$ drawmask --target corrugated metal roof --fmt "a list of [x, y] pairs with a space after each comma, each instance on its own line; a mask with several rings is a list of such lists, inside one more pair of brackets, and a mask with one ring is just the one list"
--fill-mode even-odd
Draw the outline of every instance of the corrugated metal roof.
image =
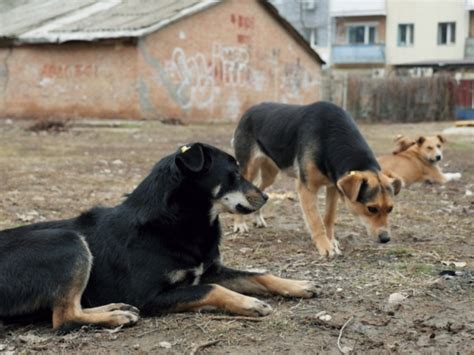
[[[68, 41], [89, 41], [118, 38], [129, 38], [144, 36], [178, 20], [218, 4], [224, 0], [66, 0], [0, 0], [0, 43], [60, 43]], [[324, 62], [287, 20], [280, 15], [277, 9], [266, 0], [257, 0], [288, 32], [310, 55], [324, 65]]]
[[127, 37], [138, 37], [148, 34], [177, 20], [219, 3], [219, 1], [212, 0], [160, 0], [156, 1], [150, 0], [74, 0], [70, 1], [56, 0], [25, 0], [16, 2], [12, 0], [0, 0], [0, 38], [14, 40], [21, 43], [45, 43], [62, 42], [76, 40], [88, 41], [112, 38]]

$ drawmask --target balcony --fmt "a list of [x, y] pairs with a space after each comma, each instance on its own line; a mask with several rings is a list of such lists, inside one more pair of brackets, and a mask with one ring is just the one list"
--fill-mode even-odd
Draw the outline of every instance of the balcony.
[[466, 37], [465, 48], [465, 58], [474, 58], [474, 37], [468, 37], [467, 39]]
[[371, 44], [367, 45], [361, 44], [351, 44], [349, 45], [333, 45], [332, 50], [332, 63], [337, 65], [340, 64], [385, 64], [385, 44]]

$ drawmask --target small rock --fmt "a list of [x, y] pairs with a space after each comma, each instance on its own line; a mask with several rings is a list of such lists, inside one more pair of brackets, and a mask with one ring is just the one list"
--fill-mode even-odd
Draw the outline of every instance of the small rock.
[[140, 344], [136, 343], [138, 344], [134, 344], [132, 347], [133, 349], [138, 350], [140, 348]]
[[470, 190], [466, 190], [465, 195], [465, 196], [469, 196], [468, 197], [473, 195], [473, 192]]
[[325, 321], [326, 321], [326, 322], [331, 320], [333, 318], [330, 315], [326, 314], [322, 315], [319, 318], [320, 320]]
[[403, 302], [403, 301], [408, 297], [400, 293], [394, 293], [390, 295], [388, 301], [391, 304], [399, 304]]
[[12, 123], [14, 122], [10, 119], [8, 119], [4, 122], [8, 125], [14, 124]]
[[252, 249], [247, 247], [242, 247], [244, 248], [240, 248], [239, 251], [243, 254], [245, 254], [251, 251], [252, 251]]
[[342, 292], [343, 290], [343, 289], [339, 287], [339, 288], [336, 289], [336, 292]]
[[170, 343], [166, 341], [163, 341], [159, 343], [159, 346], [162, 348], [167, 349], [171, 349], [172, 346], [171, 343]]
[[4, 351], [7, 347], [7, 345], [5, 344], [0, 344], [0, 351]]
[[124, 163], [124, 162], [118, 159], [116, 160], [115, 160], [111, 163], [114, 165], [123, 165]]
[[442, 264], [448, 266], [453, 265], [457, 268], [462, 268], [466, 266], [467, 264], [466, 262], [462, 261], [441, 261]]

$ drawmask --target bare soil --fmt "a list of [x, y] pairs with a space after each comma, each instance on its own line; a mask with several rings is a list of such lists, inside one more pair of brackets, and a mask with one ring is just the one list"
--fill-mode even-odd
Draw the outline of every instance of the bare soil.
[[[338, 353], [338, 340], [342, 326], [349, 320], [340, 338], [340, 346], [359, 352], [421, 352], [472, 353], [474, 346], [473, 282], [474, 278], [473, 238], [474, 192], [474, 140], [472, 136], [450, 136], [443, 163], [445, 172], [462, 172], [462, 179], [443, 186], [420, 184], [401, 191], [392, 218], [392, 241], [384, 246], [366, 237], [363, 227], [340, 205], [336, 223], [336, 234], [344, 249], [344, 255], [333, 260], [320, 258], [305, 228], [291, 178], [281, 177], [269, 191], [271, 198], [264, 210], [270, 227], [263, 229], [253, 229], [246, 235], [231, 234], [231, 216], [222, 216], [225, 236], [222, 246], [223, 258], [228, 265], [243, 268], [262, 268], [286, 277], [315, 280], [321, 287], [319, 297], [308, 300], [265, 297], [275, 310], [272, 314], [258, 320], [233, 318], [220, 313], [176, 314], [143, 319], [133, 328], [110, 330], [87, 328], [65, 335], [58, 335], [51, 331], [49, 323], [0, 325], [0, 353], [62, 352], [115, 353], [189, 353], [201, 345], [198, 352], [223, 353]], [[60, 130], [36, 131], [27, 130], [34, 122], [28, 121], [0, 120], [0, 229], [40, 221], [71, 217], [97, 204], [115, 205], [145, 177], [155, 162], [182, 144], [202, 140], [231, 152], [230, 141], [234, 124], [175, 126], [154, 122], [75, 121]], [[362, 125], [361, 129], [376, 153], [390, 152], [395, 134], [428, 135], [440, 132], [451, 124], [425, 124]], [[389, 295], [400, 292], [406, 298], [398, 304], [388, 303]], [[455, 271], [457, 275], [447, 278], [438, 275], [445, 270]], [[466, 266], [444, 265], [444, 261], [466, 262]], [[319, 202], [324, 205], [324, 198], [320, 195]]]

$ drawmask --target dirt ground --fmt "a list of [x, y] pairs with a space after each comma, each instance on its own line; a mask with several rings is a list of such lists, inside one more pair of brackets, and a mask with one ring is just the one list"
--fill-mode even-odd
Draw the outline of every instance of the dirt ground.
[[[473, 232], [474, 227], [474, 140], [472, 136], [448, 136], [449, 144], [442, 164], [446, 172], [462, 172], [462, 179], [443, 186], [417, 185], [400, 192], [392, 217], [392, 241], [383, 246], [366, 236], [362, 226], [340, 205], [336, 223], [336, 235], [344, 249], [344, 255], [330, 261], [320, 258], [305, 228], [292, 181], [282, 176], [269, 191], [271, 198], [264, 210], [270, 226], [265, 229], [253, 229], [246, 235], [231, 234], [231, 216], [222, 216], [225, 236], [222, 246], [223, 258], [228, 265], [243, 268], [263, 268], [281, 276], [315, 280], [320, 286], [320, 297], [308, 300], [261, 297], [275, 309], [271, 315], [257, 320], [232, 318], [221, 313], [177, 314], [143, 319], [133, 328], [109, 330], [87, 328], [62, 336], [52, 332], [48, 323], [12, 325], [0, 325], [0, 353], [62, 352], [115, 353], [190, 353], [201, 345], [200, 352], [221, 353], [338, 353], [338, 336], [341, 348], [358, 352], [421, 352], [472, 353], [474, 346], [473, 286], [474, 282]], [[195, 141], [204, 141], [230, 151], [229, 143], [234, 128], [232, 124], [180, 126], [167, 125], [157, 122], [76, 121], [60, 133], [34, 132], [26, 130], [33, 122], [0, 120], [0, 229], [32, 222], [70, 217], [97, 204], [115, 205], [143, 179], [156, 161], [182, 144]], [[362, 125], [361, 129], [374, 150], [378, 153], [390, 152], [393, 138], [398, 133], [412, 135], [438, 133], [451, 124]], [[387, 302], [394, 292], [407, 297], [397, 304]], [[456, 271], [455, 276], [446, 278], [438, 274], [445, 270]], [[450, 261], [465, 262], [465, 267], [455, 267]]]

